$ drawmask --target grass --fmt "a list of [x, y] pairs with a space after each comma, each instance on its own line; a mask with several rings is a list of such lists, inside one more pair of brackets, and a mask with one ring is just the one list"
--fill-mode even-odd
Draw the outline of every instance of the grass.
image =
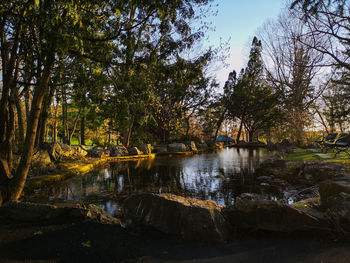
[[[298, 148], [294, 150], [295, 151], [284, 158], [284, 159], [288, 161], [308, 160], [319, 160], [337, 162], [346, 162], [350, 163], [350, 158], [344, 153], [342, 153], [338, 154], [335, 158], [335, 155], [333, 151], [331, 151], [327, 152], [327, 155], [334, 156], [333, 158], [324, 158], [318, 154], [322, 153], [320, 152], [313, 152], [312, 150], [308, 149], [302, 149]], [[347, 156], [342, 156], [345, 154]]]

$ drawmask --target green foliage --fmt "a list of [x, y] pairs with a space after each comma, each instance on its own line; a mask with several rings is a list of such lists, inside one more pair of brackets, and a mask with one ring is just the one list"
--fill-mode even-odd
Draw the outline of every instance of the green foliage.
[[225, 103], [229, 116], [233, 119], [237, 118], [241, 120], [245, 128], [249, 134], [249, 139], [253, 140], [254, 133], [258, 130], [265, 130], [270, 128], [276, 126], [282, 117], [279, 100], [279, 94], [272, 89], [264, 79], [263, 65], [261, 57], [261, 41], [254, 37], [248, 63], [246, 68], [242, 69], [238, 77], [235, 71], [230, 73], [228, 80], [225, 84], [224, 90], [226, 95]]

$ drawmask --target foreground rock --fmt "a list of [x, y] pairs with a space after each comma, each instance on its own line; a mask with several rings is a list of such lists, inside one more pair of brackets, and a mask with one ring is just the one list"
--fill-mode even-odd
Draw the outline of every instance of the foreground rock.
[[350, 231], [350, 178], [349, 177], [345, 178], [339, 178], [331, 180], [327, 180], [319, 184], [319, 188], [321, 204], [322, 207], [334, 221], [337, 221], [340, 226], [347, 231]]
[[142, 194], [135, 195], [125, 200], [123, 207], [125, 222], [127, 227], [146, 227], [153, 228], [168, 234], [179, 236], [185, 240], [219, 242], [223, 242], [228, 239], [229, 233], [229, 227], [221, 212], [221, 207], [217, 205], [214, 201], [208, 200], [204, 201], [167, 194], [158, 195], [154, 194]]
[[327, 218], [320, 212], [311, 208], [300, 207], [288, 205], [276, 201], [268, 200], [252, 200], [237, 198], [234, 206], [224, 209], [223, 212], [225, 216], [233, 227], [243, 230], [256, 231], [262, 230], [265, 231], [282, 232], [307, 231], [317, 230], [327, 226]]
[[331, 180], [327, 180], [320, 183], [319, 187], [319, 191], [320, 195], [321, 205], [325, 207], [328, 207], [328, 202], [331, 197], [340, 194], [338, 193], [343, 193], [350, 194], [350, 177], [341, 177], [343, 178], [339, 178]]
[[94, 205], [88, 205], [87, 207], [78, 205], [72, 206], [67, 206], [63, 205], [59, 206], [46, 204], [40, 204], [24, 202], [9, 202], [0, 207], [0, 223], [45, 223], [61, 223], [79, 221], [90, 220], [101, 223], [116, 224], [120, 224], [119, 220], [110, 216], [102, 209]]

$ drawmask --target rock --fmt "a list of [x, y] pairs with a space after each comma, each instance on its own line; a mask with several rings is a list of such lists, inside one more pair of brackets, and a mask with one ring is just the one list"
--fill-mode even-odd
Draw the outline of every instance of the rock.
[[127, 156], [129, 153], [126, 147], [122, 145], [116, 145], [114, 146], [110, 146], [109, 148], [110, 152], [110, 156], [113, 157], [123, 156]]
[[186, 145], [188, 151], [197, 151], [197, 149], [196, 145], [194, 141], [189, 141], [191, 142], [187, 142]]
[[96, 158], [105, 158], [110, 156], [110, 152], [109, 150], [105, 150], [94, 148], [93, 148], [89, 150], [88, 151], [87, 157]]
[[306, 179], [314, 183], [318, 183], [325, 180], [333, 178], [341, 177], [345, 177], [350, 175], [350, 169], [344, 166], [343, 164], [334, 162], [314, 161], [308, 161], [305, 165], [303, 170], [303, 174]]
[[141, 146], [140, 145], [140, 149], [143, 153], [144, 154], [151, 154], [152, 150], [152, 148], [150, 144], [145, 144]]
[[222, 142], [216, 142], [215, 144], [215, 148], [218, 149], [223, 149], [224, 145], [224, 143]]
[[82, 153], [81, 149], [79, 149], [76, 145], [75, 147], [71, 146], [61, 143], [54, 143], [50, 145], [50, 148], [49, 153], [52, 160], [56, 162], [57, 161], [67, 160], [78, 159], [83, 157], [88, 154], [87, 153], [87, 152]]
[[341, 193], [350, 194], [350, 177], [345, 177], [341, 178], [338, 178], [321, 182], [319, 186], [319, 192], [320, 196], [321, 206], [325, 207], [329, 207], [329, 206], [328, 202], [330, 197], [335, 196]]
[[128, 149], [129, 155], [141, 155], [144, 153], [141, 151], [136, 147], [133, 147]]
[[167, 146], [163, 145], [155, 145], [153, 151], [155, 153], [164, 153], [168, 152]]
[[266, 197], [263, 196], [255, 193], [242, 193], [240, 196], [240, 198], [250, 200], [266, 200]]
[[255, 179], [263, 181], [268, 181], [272, 180], [273, 177], [271, 176], [260, 176]]
[[205, 143], [200, 143], [202, 144], [198, 144], [197, 147], [199, 149], [203, 149], [208, 148], [208, 145]]
[[33, 154], [31, 165], [31, 172], [29, 172], [33, 175], [34, 174], [38, 175], [51, 169], [54, 169], [55, 167], [54, 163], [52, 162], [49, 154], [48, 151], [44, 150], [40, 150]]
[[159, 195], [153, 194], [142, 194], [132, 196], [124, 201], [123, 210], [126, 226], [131, 227], [153, 228], [165, 233], [179, 236], [185, 240], [215, 242], [223, 242], [227, 240], [229, 232], [229, 226], [221, 213], [221, 207], [217, 205], [214, 201], [209, 200], [203, 201], [195, 199], [182, 197], [170, 194], [163, 194]]
[[75, 145], [77, 146], [71, 146], [75, 151], [77, 156], [78, 155], [85, 157], [88, 153], [88, 149], [84, 149], [86, 148], [80, 145]]
[[168, 151], [171, 152], [184, 152], [188, 149], [186, 149], [186, 145], [182, 143], [172, 143], [174, 144], [169, 144], [168, 147]]
[[295, 162], [291, 161], [286, 161], [279, 159], [266, 159], [256, 170], [256, 174], [259, 176], [273, 176], [281, 178], [286, 181], [292, 183], [299, 184], [303, 184], [309, 186], [314, 185], [324, 180], [334, 178], [348, 176], [350, 175], [350, 169], [342, 164], [333, 162], [315, 161], [299, 161]]
[[327, 198], [327, 204], [328, 208], [327, 211], [333, 218], [336, 217], [339, 221], [342, 226], [348, 231], [350, 230], [350, 194], [349, 194], [342, 192], [335, 195], [331, 196]]
[[[231, 225], [243, 230], [260, 230], [278, 232], [288, 232], [299, 231], [316, 230], [327, 225], [326, 220], [320, 216], [318, 218], [307, 211], [312, 209], [300, 208], [296, 206], [288, 205], [281, 202], [269, 200], [249, 200], [237, 197], [234, 206], [226, 208], [223, 211], [224, 216], [228, 219]], [[319, 215], [322, 215], [321, 211]]]
[[80, 206], [58, 206], [47, 204], [41, 204], [25, 202], [9, 202], [0, 207], [0, 222], [9, 223], [35, 223], [42, 222], [59, 223], [77, 221], [92, 220], [101, 223], [108, 223], [113, 224], [120, 223], [119, 220], [108, 215], [105, 211], [98, 207], [94, 205], [89, 205], [88, 207]]

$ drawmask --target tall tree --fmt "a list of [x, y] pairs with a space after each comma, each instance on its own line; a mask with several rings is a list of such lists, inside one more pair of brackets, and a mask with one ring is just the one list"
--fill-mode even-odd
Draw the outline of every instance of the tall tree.
[[267, 129], [276, 125], [281, 115], [279, 104], [279, 97], [272, 87], [268, 85], [264, 78], [264, 69], [261, 55], [262, 49], [261, 41], [254, 37], [251, 49], [248, 63], [246, 68], [241, 70], [237, 80], [235, 71], [230, 74], [228, 82], [226, 82], [225, 89], [229, 96], [226, 105], [229, 113], [232, 118], [238, 118], [248, 134], [248, 140], [253, 141], [255, 133], [259, 130]]

